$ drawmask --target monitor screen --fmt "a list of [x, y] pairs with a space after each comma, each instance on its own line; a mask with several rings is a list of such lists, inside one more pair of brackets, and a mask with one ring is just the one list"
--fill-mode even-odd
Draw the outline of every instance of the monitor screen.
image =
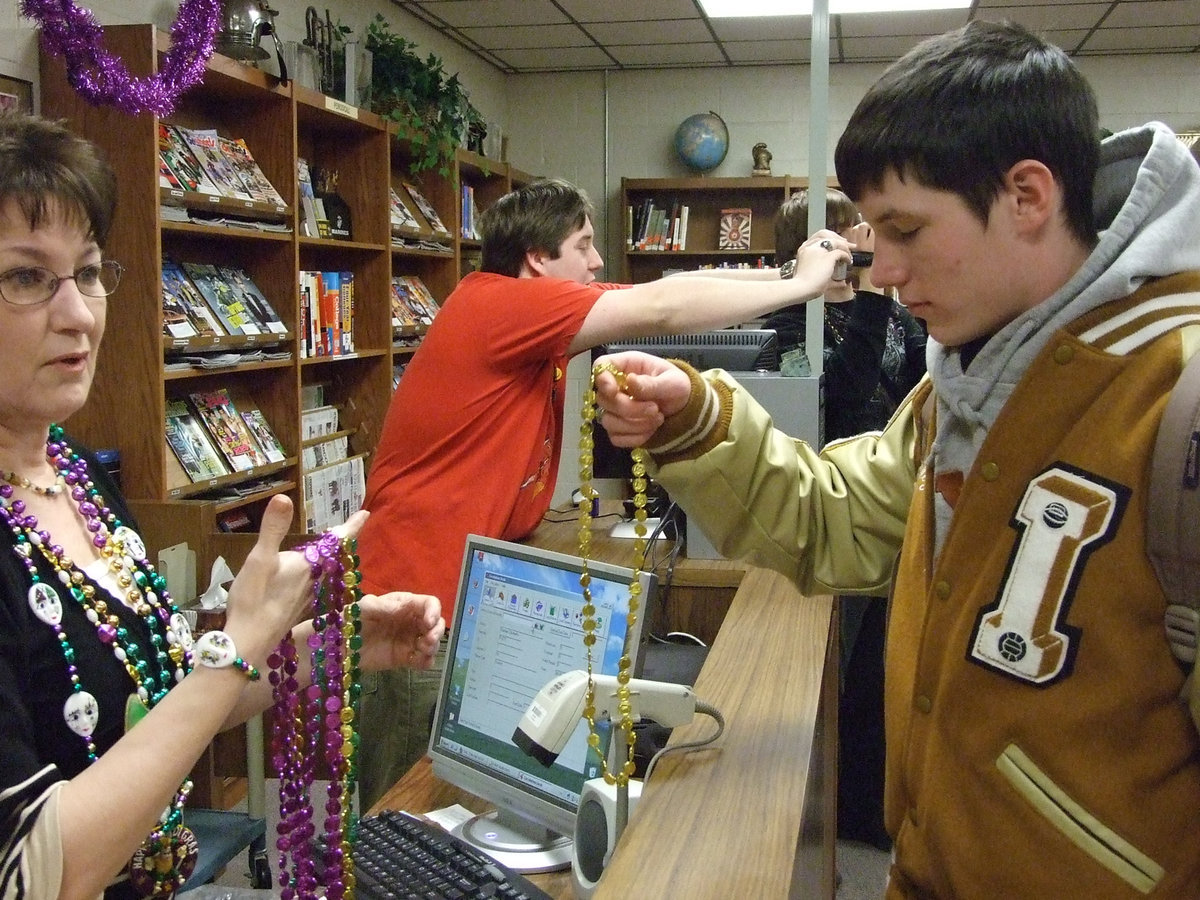
[[[466, 822], [457, 831], [509, 867], [528, 872], [567, 866], [576, 812], [584, 781], [601, 775], [600, 760], [587, 744], [587, 724], [582, 720], [555, 764], [548, 767], [523, 752], [511, 741], [515, 728], [538, 691], [556, 676], [588, 666], [582, 628], [581, 559], [528, 546], [473, 535], [468, 537], [430, 745], [435, 775], [496, 805], [499, 814]], [[626, 645], [634, 655], [638, 652], [645, 601], [653, 595], [654, 575], [641, 574], [643, 601], [631, 627], [628, 621], [631, 569], [589, 560], [597, 639], [593, 649], [593, 671], [616, 676]]]

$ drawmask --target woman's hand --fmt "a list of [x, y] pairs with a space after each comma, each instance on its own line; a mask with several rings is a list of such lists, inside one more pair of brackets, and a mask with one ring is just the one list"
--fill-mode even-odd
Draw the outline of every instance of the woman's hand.
[[[309, 564], [299, 552], [278, 550], [293, 521], [293, 504], [286, 495], [278, 494], [271, 498], [263, 514], [257, 541], [228, 592], [225, 630], [233, 640], [239, 655], [260, 668], [264, 667], [268, 655], [291, 628], [309, 615], [312, 599], [312, 578]], [[345, 524], [332, 530], [341, 538], [354, 538], [368, 517], [367, 511], [358, 511]]]
[[687, 404], [691, 391], [691, 383], [686, 373], [677, 366], [660, 358], [639, 352], [626, 352], [601, 357], [595, 364], [602, 367], [610, 366], [625, 375], [620, 382], [611, 371], [601, 371], [595, 379], [597, 404], [603, 412], [600, 421], [615, 446], [622, 447], [644, 446], [667, 417], [679, 411]]
[[364, 595], [359, 603], [363, 643], [360, 653], [360, 665], [363, 670], [380, 670], [404, 667], [424, 669], [431, 665], [446, 626], [441, 616], [439, 599], [434, 596], [404, 592], [393, 592], [382, 595]]

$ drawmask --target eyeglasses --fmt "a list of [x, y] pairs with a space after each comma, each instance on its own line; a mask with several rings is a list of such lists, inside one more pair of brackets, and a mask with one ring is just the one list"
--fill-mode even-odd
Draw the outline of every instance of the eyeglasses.
[[75, 281], [77, 288], [82, 295], [93, 298], [103, 298], [114, 292], [119, 284], [123, 270], [122, 265], [112, 259], [78, 268], [71, 275], [59, 276], [47, 268], [35, 266], [24, 266], [10, 269], [0, 274], [0, 297], [12, 305], [29, 306], [44, 303], [53, 297], [63, 281], [70, 279]]

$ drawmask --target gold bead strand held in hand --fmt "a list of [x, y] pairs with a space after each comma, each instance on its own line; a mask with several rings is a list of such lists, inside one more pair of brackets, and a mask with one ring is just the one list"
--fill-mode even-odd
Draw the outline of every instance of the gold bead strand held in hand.
[[645, 564], [647, 504], [646, 451], [642, 448], [633, 449], [632, 483], [634, 492], [635, 522], [634, 558], [625, 641], [618, 667], [617, 709], [619, 717], [615, 725], [624, 735], [627, 755], [620, 772], [610, 772], [604, 755], [600, 750], [600, 738], [596, 732], [592, 649], [596, 641], [595, 607], [592, 599], [588, 566], [591, 549], [591, 512], [594, 500], [598, 495], [592, 486], [594, 454], [594, 423], [597, 419], [595, 380], [600, 373], [607, 371], [615, 377], [621, 389], [625, 389], [626, 375], [611, 364], [598, 364], [592, 368], [589, 386], [585, 392], [581, 414], [580, 447], [579, 554], [583, 562], [580, 582], [584, 602], [582, 629], [587, 655], [588, 684], [583, 715], [588, 724], [588, 744], [600, 759], [604, 779], [607, 784], [626, 785], [634, 772], [635, 737], [629, 683], [632, 665], [630, 639], [641, 602], [641, 575]]

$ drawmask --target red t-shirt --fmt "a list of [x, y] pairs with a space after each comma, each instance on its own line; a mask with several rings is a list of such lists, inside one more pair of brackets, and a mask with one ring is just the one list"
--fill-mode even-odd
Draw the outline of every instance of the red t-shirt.
[[367, 482], [365, 506], [372, 513], [358, 540], [364, 592], [403, 590], [438, 595], [448, 625], [451, 620], [466, 536], [471, 532], [515, 541], [529, 534], [548, 510], [555, 482], [562, 439], [566, 351], [600, 294], [619, 285], [576, 282], [543, 277], [518, 279], [484, 272], [466, 276], [447, 299], [406, 370], [391, 403]]

